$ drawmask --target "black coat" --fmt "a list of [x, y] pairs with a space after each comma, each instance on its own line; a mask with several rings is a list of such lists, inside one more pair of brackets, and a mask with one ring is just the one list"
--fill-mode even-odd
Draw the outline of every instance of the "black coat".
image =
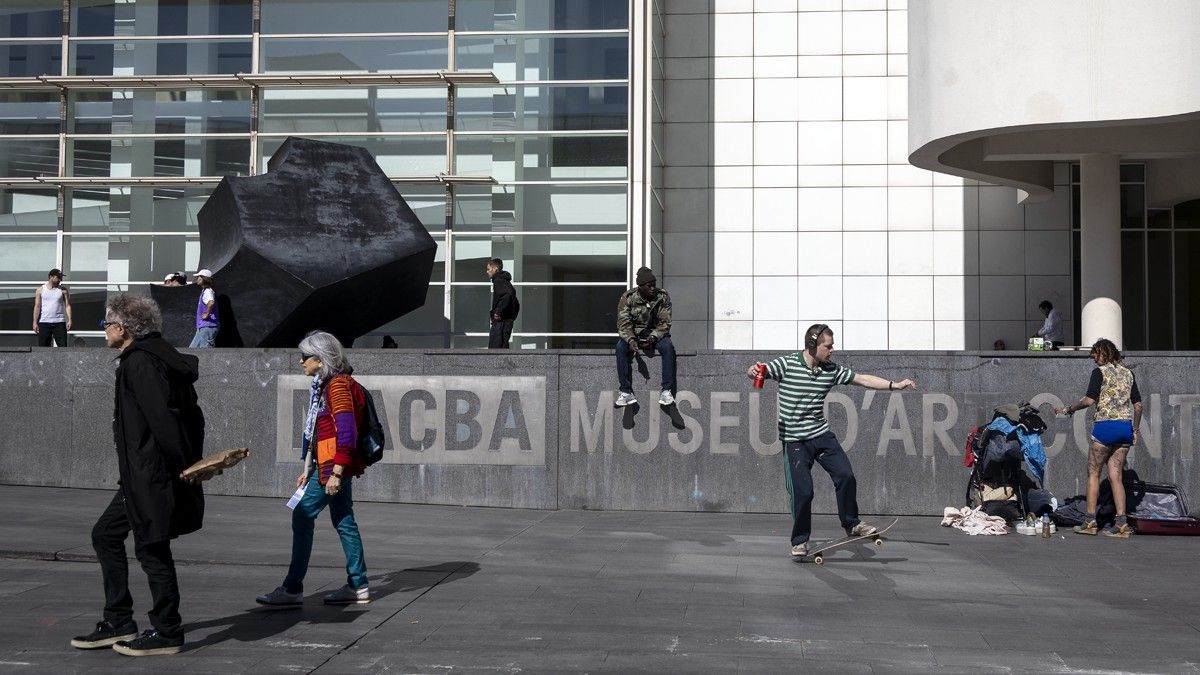
[[498, 315], [501, 320], [515, 320], [519, 314], [520, 305], [511, 281], [512, 277], [509, 272], [501, 270], [492, 277], [493, 291], [491, 315], [493, 319]]
[[181, 354], [156, 332], [129, 345], [118, 357], [113, 427], [122, 491], [135, 539], [142, 543], [153, 543], [199, 530], [202, 525], [204, 502], [201, 486], [181, 482], [178, 474], [202, 457], [204, 420], [193, 384], [198, 378], [198, 358], [192, 355]]

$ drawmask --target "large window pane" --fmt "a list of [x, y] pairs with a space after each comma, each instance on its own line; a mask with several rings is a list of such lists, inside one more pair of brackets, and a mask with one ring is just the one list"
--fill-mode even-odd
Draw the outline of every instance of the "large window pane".
[[[446, 223], [446, 189], [440, 185], [412, 185], [402, 184], [397, 186], [398, 191], [426, 229], [431, 232], [444, 232]], [[434, 281], [441, 279], [435, 272]], [[443, 251], [439, 247], [439, 257]]]
[[443, 86], [430, 88], [302, 89], [267, 89], [263, 91], [260, 107], [260, 132], [305, 134], [327, 132], [386, 132], [421, 131], [444, 132], [446, 128], [447, 89]]
[[53, 231], [57, 229], [57, 189], [39, 189], [20, 187], [6, 188], [0, 186], [0, 231], [15, 231], [28, 232]]
[[623, 231], [627, 226], [627, 206], [626, 187], [622, 185], [604, 186], [561, 184], [557, 185], [500, 185], [484, 187], [460, 187], [455, 196], [455, 229], [470, 231], [542, 231], [547, 230], [586, 231], [590, 230]]
[[[335, 137], [323, 139], [315, 135], [311, 138], [367, 148], [388, 176], [430, 176], [446, 171], [446, 143], [443, 135], [384, 137]], [[268, 159], [287, 139], [279, 137], [261, 138], [262, 152], [259, 169], [265, 172]]]
[[0, 177], [34, 177], [46, 175], [54, 176], [58, 175], [58, 141], [43, 139], [21, 139], [0, 139]]
[[[1200, 350], [1200, 322], [1195, 321], [1196, 308], [1200, 306], [1200, 231], [1175, 232], [1174, 269], [1175, 282], [1176, 350]], [[1177, 216], [1176, 223], [1178, 227], [1179, 221]]]
[[92, 236], [66, 235], [64, 239], [63, 268], [72, 282], [147, 283], [160, 282], [166, 274], [175, 271], [195, 270], [199, 259], [199, 235], [161, 235], [139, 236], [134, 235]]
[[62, 0], [5, 0], [0, 7], [0, 38], [49, 37], [62, 35]]
[[56, 236], [52, 234], [43, 236], [15, 236], [0, 234], [0, 281], [45, 281], [47, 272], [55, 266], [56, 252]]
[[158, 231], [197, 232], [197, 215], [214, 188], [138, 187], [117, 187], [71, 188], [66, 191], [67, 207], [64, 228], [70, 232], [141, 232]]
[[457, 172], [461, 174], [494, 176], [498, 181], [535, 180], [608, 179], [626, 178], [627, 173], [627, 140], [625, 136], [474, 136], [460, 135], [456, 137]]
[[118, 27], [121, 35], [247, 35], [252, 32], [251, 13], [251, 0], [72, 0], [72, 36], [117, 36]]
[[624, 35], [594, 35], [551, 37], [538, 36], [460, 37], [457, 41], [457, 67], [464, 70], [492, 70], [501, 81], [528, 80], [553, 80], [624, 79], [628, 78], [628, 38]]
[[0, 91], [0, 134], [59, 134], [59, 96], [56, 92], [34, 91]]
[[252, 48], [249, 40], [139, 40], [135, 41], [71, 41], [70, 50], [71, 75], [93, 76], [132, 75], [144, 76], [189, 74], [194, 75], [221, 74], [233, 74], [251, 71]]
[[238, 138], [190, 138], [165, 139], [143, 138], [107, 139], [76, 139], [68, 140], [68, 166], [71, 176], [112, 177], [149, 177], [246, 175], [249, 171], [249, 140]]
[[1124, 184], [1120, 186], [1122, 215], [1121, 228], [1126, 229], [1139, 229], [1145, 227], [1145, 186], [1141, 184]]
[[[449, 332], [449, 323], [444, 314], [444, 284], [434, 282], [427, 290], [425, 305], [402, 317], [377, 328], [354, 342], [355, 348], [381, 348], [383, 336], [391, 336], [397, 343], [400, 348], [432, 348], [439, 349], [444, 346], [445, 335]], [[443, 266], [439, 264], [434, 273], [434, 279], [438, 281]]]
[[395, 32], [435, 32], [447, 30], [449, 1], [445, 0], [335, 0], [262, 0], [262, 33], [343, 33], [366, 32], [376, 33]]
[[55, 41], [46, 43], [10, 43], [0, 42], [0, 77], [34, 77], [44, 75], [61, 75], [62, 69], [61, 42]]
[[1172, 322], [1173, 300], [1171, 273], [1172, 266], [1171, 249], [1171, 233], [1150, 231], [1147, 236], [1148, 336], [1147, 348], [1153, 350], [1169, 350], [1173, 348]]
[[1121, 232], [1121, 267], [1122, 285], [1121, 289], [1124, 349], [1139, 350], [1146, 349], [1146, 338], [1145, 265], [1144, 261], [1145, 249], [1145, 241], [1143, 232]]
[[624, 0], [591, 0], [584, 2], [577, 0], [524, 0], [518, 3], [511, 0], [456, 0], [456, 29], [463, 31], [553, 30], [579, 30], [624, 29], [628, 27], [628, 3]]
[[262, 67], [263, 72], [390, 72], [397, 73], [446, 69], [448, 65], [447, 54], [447, 37], [433, 37], [295, 38], [265, 38], [261, 39]]
[[136, 89], [115, 91], [79, 91], [70, 93], [69, 101], [70, 133], [92, 134], [153, 133], [249, 133], [251, 128], [250, 119], [250, 92], [246, 90], [193, 90], [189, 91]]
[[[613, 338], [606, 340], [610, 345], [616, 337], [616, 306], [624, 288], [615, 286], [532, 286], [516, 287], [521, 310], [513, 332], [544, 333], [611, 333]], [[489, 328], [488, 318], [491, 305], [491, 286], [454, 286], [452, 296], [455, 332], [487, 332]]]
[[624, 84], [613, 85], [519, 85], [502, 88], [458, 88], [456, 100], [456, 130], [501, 131], [517, 130], [532, 131], [575, 130], [623, 130], [627, 128], [628, 116], [628, 87]]
[[499, 258], [505, 261], [505, 269], [510, 272], [517, 283], [559, 282], [619, 282], [625, 280], [626, 236], [620, 235], [551, 236], [529, 235], [479, 237], [460, 235], [454, 239], [454, 282], [488, 281], [483, 267], [491, 258]]

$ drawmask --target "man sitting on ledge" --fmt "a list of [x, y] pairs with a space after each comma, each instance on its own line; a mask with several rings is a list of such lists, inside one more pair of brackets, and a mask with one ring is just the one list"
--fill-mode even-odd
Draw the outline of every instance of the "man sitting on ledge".
[[636, 287], [625, 292], [618, 301], [617, 324], [619, 339], [616, 346], [617, 372], [620, 392], [615, 404], [619, 407], [628, 406], [637, 402], [632, 390], [632, 359], [641, 354], [652, 357], [657, 349], [662, 358], [660, 405], [667, 406], [674, 404], [676, 354], [670, 337], [671, 315], [671, 301], [667, 291], [657, 288], [656, 278], [649, 268], [641, 267], [636, 274]]

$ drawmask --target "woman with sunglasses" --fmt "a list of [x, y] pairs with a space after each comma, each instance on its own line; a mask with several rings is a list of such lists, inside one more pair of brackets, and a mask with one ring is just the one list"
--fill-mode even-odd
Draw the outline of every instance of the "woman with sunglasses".
[[353, 477], [363, 474], [366, 464], [357, 451], [358, 421], [362, 419], [365, 401], [363, 388], [351, 377], [352, 370], [342, 346], [334, 335], [316, 330], [299, 343], [301, 365], [305, 375], [312, 377], [309, 407], [303, 432], [302, 457], [305, 467], [296, 487], [305, 489], [292, 514], [293, 547], [288, 573], [280, 587], [256, 598], [258, 603], [271, 606], [300, 606], [303, 601], [303, 584], [311, 554], [315, 520], [327, 505], [347, 560], [347, 584], [340, 589], [323, 597], [326, 604], [361, 604], [369, 602], [367, 574], [361, 537], [353, 514], [351, 486]]
[[[1084, 523], [1074, 528], [1076, 533], [1090, 535], [1100, 534], [1120, 538], [1129, 538], [1133, 531], [1128, 524], [1126, 514], [1126, 497], [1122, 475], [1127, 454], [1136, 441], [1143, 408], [1134, 373], [1124, 365], [1121, 354], [1113, 342], [1103, 338], [1096, 341], [1092, 347], [1091, 356], [1095, 363], [1086, 395], [1078, 402], [1069, 406], [1055, 408], [1055, 413], [1069, 415], [1095, 405], [1096, 409], [1088, 458], [1088, 471], [1086, 495], [1087, 512]], [[1098, 499], [1101, 473], [1106, 467], [1116, 511], [1115, 523], [1100, 530], [1097, 521]]]

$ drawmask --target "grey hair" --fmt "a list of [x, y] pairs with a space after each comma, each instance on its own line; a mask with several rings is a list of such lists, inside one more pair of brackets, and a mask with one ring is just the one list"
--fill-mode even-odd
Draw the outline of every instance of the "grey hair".
[[121, 293], [110, 297], [107, 302], [105, 315], [106, 321], [122, 325], [132, 335], [136, 338], [142, 338], [151, 333], [161, 331], [162, 323], [161, 311], [157, 303], [148, 296], [129, 293]]
[[324, 379], [336, 374], [352, 372], [351, 366], [341, 343], [334, 335], [323, 331], [313, 331], [303, 338], [299, 344], [300, 352], [317, 357], [321, 364], [319, 371], [320, 378]]

